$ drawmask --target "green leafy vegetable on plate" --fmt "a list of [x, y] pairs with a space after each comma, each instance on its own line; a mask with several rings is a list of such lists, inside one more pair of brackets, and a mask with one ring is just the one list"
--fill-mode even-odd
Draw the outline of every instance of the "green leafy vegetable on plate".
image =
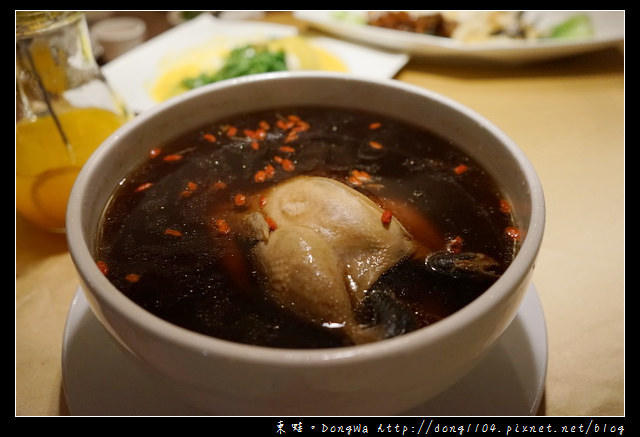
[[203, 73], [195, 77], [187, 78], [183, 79], [182, 84], [185, 88], [192, 89], [204, 85], [222, 80], [253, 74], [280, 71], [287, 71], [287, 65], [285, 51], [270, 51], [266, 47], [258, 45], [246, 45], [232, 50], [221, 68], [217, 71], [213, 73]]
[[594, 30], [593, 25], [589, 16], [582, 14], [573, 16], [552, 28], [549, 37], [552, 38], [582, 38], [589, 37], [594, 35]]

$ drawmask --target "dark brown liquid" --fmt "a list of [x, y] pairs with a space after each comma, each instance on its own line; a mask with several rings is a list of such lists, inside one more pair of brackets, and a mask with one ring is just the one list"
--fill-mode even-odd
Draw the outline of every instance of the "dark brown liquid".
[[[302, 174], [321, 175], [349, 183], [355, 169], [370, 176], [366, 183], [353, 186], [383, 204], [389, 200], [418, 212], [429, 225], [427, 241], [432, 249], [444, 249], [447, 242], [461, 240], [464, 251], [480, 252], [497, 259], [504, 271], [516, 252], [516, 242], [504, 233], [512, 225], [510, 212], [503, 210], [501, 193], [487, 173], [451, 143], [427, 131], [376, 114], [321, 107], [303, 107], [249, 114], [227, 120], [218, 120], [161, 146], [159, 155], [148, 159], [119, 186], [106, 210], [96, 258], [108, 266], [107, 276], [120, 291], [149, 311], [173, 323], [195, 331], [237, 342], [287, 348], [336, 347], [346, 343], [331, 330], [308, 325], [274, 306], [265, 297], [251, 259], [248, 242], [233, 232], [221, 233], [215, 220], [234, 207], [234, 196], [240, 192], [248, 197], [281, 180]], [[383, 275], [373, 288], [390, 290], [417, 320], [417, 327], [429, 325], [462, 308], [487, 289], [491, 281], [468, 281], [439, 275], [425, 268], [423, 260], [409, 259]], [[277, 126], [293, 113], [310, 126], [289, 139], [291, 128]], [[255, 176], [272, 165], [264, 181], [256, 181]], [[270, 125], [263, 138], [258, 132], [262, 121]], [[177, 153], [181, 159], [164, 159]], [[149, 143], [150, 150], [159, 146]]]

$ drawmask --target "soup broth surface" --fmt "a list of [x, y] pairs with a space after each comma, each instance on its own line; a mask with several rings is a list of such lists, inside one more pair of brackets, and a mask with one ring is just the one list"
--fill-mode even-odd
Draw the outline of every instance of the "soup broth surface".
[[375, 113], [327, 107], [287, 107], [213, 121], [165, 144], [148, 144], [149, 158], [122, 180], [105, 210], [95, 256], [99, 267], [119, 290], [148, 311], [172, 323], [194, 331], [235, 342], [283, 348], [323, 348], [350, 345], [331, 327], [313, 325], [275, 304], [264, 290], [264, 283], [252, 257], [252, 241], [237, 232], [230, 217], [254, 202], [259, 202], [262, 191], [296, 175], [321, 176], [338, 180], [365, 194], [399, 219], [426, 250], [446, 253], [473, 252], [485, 254], [498, 262], [497, 276], [479, 280], [438, 273], [426, 267], [424, 255], [403, 260], [381, 276], [372, 288], [388, 290], [401, 308], [415, 321], [411, 329], [424, 327], [447, 317], [481, 295], [507, 267], [517, 251], [519, 235], [507, 202], [489, 174], [456, 146], [426, 130]]

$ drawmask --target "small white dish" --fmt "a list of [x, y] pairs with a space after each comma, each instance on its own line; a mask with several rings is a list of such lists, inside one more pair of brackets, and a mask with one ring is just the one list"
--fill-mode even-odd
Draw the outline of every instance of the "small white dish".
[[[196, 416], [204, 414], [184, 403], [139, 368], [130, 355], [111, 338], [92, 313], [81, 289], [77, 290], [71, 305], [64, 334], [62, 354], [63, 385], [70, 414], [81, 416]], [[518, 416], [535, 415], [539, 409], [543, 394], [547, 367], [547, 336], [545, 320], [540, 300], [534, 285], [530, 285], [516, 318], [483, 360], [461, 380], [448, 390], [423, 404], [402, 414], [409, 416]]]
[[103, 50], [102, 55], [107, 61], [111, 61], [129, 51], [143, 42], [146, 34], [146, 24], [141, 18], [124, 16], [126, 17], [113, 17], [100, 20], [91, 25], [91, 32], [97, 42]]
[[[102, 71], [113, 89], [122, 97], [133, 112], [138, 113], [158, 104], [153, 98], [150, 91], [154, 82], [163, 73], [163, 65], [176, 56], [207, 44], [223, 45], [223, 47], [232, 48], [248, 41], [260, 41], [298, 35], [297, 27], [264, 22], [217, 19], [209, 14], [202, 14], [197, 17], [181, 24], [154, 38], [149, 40], [103, 66]], [[310, 42], [324, 49], [341, 60], [346, 66], [349, 73], [363, 77], [377, 79], [391, 78], [409, 61], [409, 56], [401, 53], [392, 53], [381, 50], [326, 37], [309, 37]]]

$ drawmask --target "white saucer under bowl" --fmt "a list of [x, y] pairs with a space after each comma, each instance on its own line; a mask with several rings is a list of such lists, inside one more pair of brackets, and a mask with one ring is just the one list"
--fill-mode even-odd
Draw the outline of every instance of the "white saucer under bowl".
[[[203, 414], [177, 399], [142, 371], [124, 349], [113, 340], [92, 313], [82, 291], [78, 288], [71, 305], [63, 338], [62, 363], [64, 390], [70, 414], [82, 416], [193, 416]], [[524, 416], [537, 414], [543, 395], [547, 365], [547, 336], [544, 315], [536, 288], [531, 284], [516, 317], [500, 339], [479, 365], [446, 392], [403, 414], [410, 416]]]

